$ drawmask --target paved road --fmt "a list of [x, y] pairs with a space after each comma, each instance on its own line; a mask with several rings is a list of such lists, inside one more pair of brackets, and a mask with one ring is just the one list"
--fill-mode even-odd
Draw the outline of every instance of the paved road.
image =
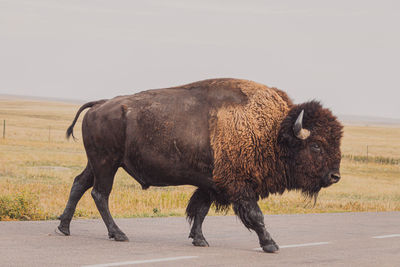
[[73, 220], [71, 227], [71, 237], [59, 236], [53, 232], [59, 221], [25, 222], [0, 222], [0, 266], [76, 266], [93, 265], [97, 267], [104, 266], [125, 266], [138, 264], [148, 266], [282, 266], [400, 266], [400, 212], [384, 212], [382, 213], [349, 213], [294, 215], [272, 215], [265, 218], [269, 230], [281, 248], [280, 253], [269, 254], [258, 251], [258, 241], [255, 233], [247, 231], [236, 217], [230, 216], [207, 217], [204, 224], [204, 233], [211, 247], [207, 248], [193, 247], [188, 237], [189, 227], [185, 219], [180, 217], [162, 218], [120, 219], [116, 222], [130, 238], [130, 242], [117, 242], [108, 240], [104, 223], [99, 220]]

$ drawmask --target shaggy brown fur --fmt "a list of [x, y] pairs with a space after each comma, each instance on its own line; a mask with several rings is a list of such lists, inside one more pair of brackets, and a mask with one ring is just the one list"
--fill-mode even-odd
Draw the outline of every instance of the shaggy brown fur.
[[[238, 88], [247, 96], [248, 100], [245, 104], [233, 105], [226, 105], [216, 110], [210, 120], [210, 141], [214, 157], [213, 178], [216, 184], [224, 195], [224, 199], [229, 199], [228, 203], [243, 199], [255, 199], [267, 197], [271, 193], [282, 193], [286, 190], [300, 190], [308, 196], [316, 196], [321, 188], [329, 184], [323, 178], [332, 168], [339, 171], [340, 159], [340, 141], [342, 134], [342, 126], [328, 109], [324, 109], [318, 102], [313, 101], [294, 106], [285, 92], [253, 82], [244, 80], [228, 80], [223, 82], [224, 86]], [[311, 136], [305, 140], [294, 137], [293, 126], [298, 116], [303, 109], [305, 111], [303, 127], [311, 131]], [[317, 142], [323, 150], [318, 156], [311, 152], [308, 146]]]
[[248, 97], [248, 101], [245, 105], [224, 106], [217, 110], [214, 119], [210, 121], [210, 138], [214, 156], [214, 163], [213, 178], [218, 187], [222, 189], [232, 201], [237, 199], [251, 197], [244, 193], [253, 191], [258, 195], [265, 195], [265, 190], [272, 192], [281, 191], [281, 184], [285, 184], [285, 181], [280, 181], [281, 176], [275, 177], [275, 162], [280, 160], [276, 154], [276, 146], [279, 128], [282, 121], [288, 113], [292, 103], [285, 93], [275, 88], [271, 88], [254, 82], [242, 80], [226, 81], [231, 84], [225, 86], [237, 86]]

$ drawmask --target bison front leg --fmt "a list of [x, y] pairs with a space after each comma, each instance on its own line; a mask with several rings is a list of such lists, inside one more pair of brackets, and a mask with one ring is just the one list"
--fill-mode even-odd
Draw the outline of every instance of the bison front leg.
[[247, 228], [255, 231], [259, 237], [259, 241], [260, 245], [265, 252], [273, 253], [279, 250], [279, 248], [268, 232], [265, 227], [264, 221], [264, 217], [256, 201], [257, 200], [241, 200], [233, 203], [233, 208], [236, 215], [240, 218], [243, 223]]
[[190, 232], [189, 238], [194, 238], [192, 243], [194, 246], [198, 246], [205, 247], [209, 245], [202, 233], [202, 224], [206, 215], [210, 209], [211, 203], [210, 195], [201, 189], [197, 189], [193, 194], [190, 200], [186, 210], [187, 217], [190, 222], [194, 222]]

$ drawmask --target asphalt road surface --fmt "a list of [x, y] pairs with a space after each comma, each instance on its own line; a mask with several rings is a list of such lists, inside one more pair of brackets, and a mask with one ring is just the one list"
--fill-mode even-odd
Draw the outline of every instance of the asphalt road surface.
[[54, 231], [59, 221], [21, 222], [0, 222], [0, 266], [138, 266], [294, 266], [400, 266], [400, 212], [383, 212], [379, 213], [352, 213], [289, 215], [265, 215], [266, 224], [270, 233], [281, 248], [278, 253], [270, 254], [260, 251], [256, 234], [247, 230], [235, 216], [223, 216], [207, 217], [202, 229], [211, 247], [204, 248], [191, 246], [191, 239], [187, 238], [189, 231], [189, 226], [184, 217], [155, 218], [117, 219], [117, 223], [130, 239], [130, 242], [116, 242], [108, 239], [106, 228], [101, 220], [74, 220], [71, 225], [71, 236], [59, 236]]

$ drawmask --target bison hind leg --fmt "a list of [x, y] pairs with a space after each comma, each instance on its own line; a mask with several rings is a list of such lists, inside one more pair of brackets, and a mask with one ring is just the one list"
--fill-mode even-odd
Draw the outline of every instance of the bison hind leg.
[[65, 209], [63, 213], [59, 218], [60, 219], [60, 223], [55, 232], [60, 232], [65, 235], [70, 235], [70, 223], [75, 212], [77, 204], [83, 195], [89, 188], [93, 186], [94, 178], [91, 168], [88, 164], [83, 172], [76, 177], [74, 181], [72, 186], [67, 204]]
[[109, 238], [118, 241], [129, 241], [128, 237], [122, 232], [113, 219], [109, 209], [109, 198], [112, 188], [114, 180], [115, 175], [120, 165], [120, 164], [113, 154], [108, 155], [103, 153], [101, 154], [92, 154], [89, 158], [92, 168], [94, 175], [94, 183], [93, 188], [91, 192], [92, 197], [101, 216], [107, 228]]
[[198, 188], [193, 194], [189, 201], [186, 211], [187, 217], [189, 223], [193, 223], [189, 236], [189, 238], [193, 238], [192, 244], [195, 246], [207, 247], [209, 245], [204, 236], [202, 232], [202, 225], [205, 218], [210, 208], [212, 202], [210, 194], [202, 189]]

